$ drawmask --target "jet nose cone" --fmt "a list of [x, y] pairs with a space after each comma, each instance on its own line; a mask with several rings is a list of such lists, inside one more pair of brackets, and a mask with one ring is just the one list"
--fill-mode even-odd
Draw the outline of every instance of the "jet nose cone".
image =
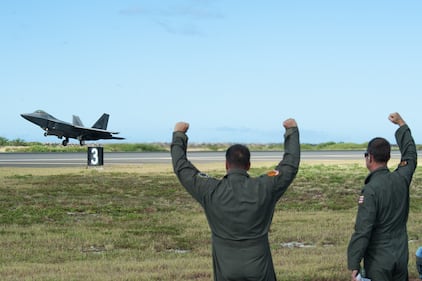
[[23, 116], [22, 117], [28, 120], [29, 120], [34, 117], [32, 113], [23, 113], [19, 115]]
[[38, 122], [38, 118], [31, 113], [27, 113], [29, 114], [21, 114], [22, 117], [27, 120], [31, 122], [36, 123], [37, 120]]
[[22, 117], [28, 120], [29, 120], [29, 114], [24, 113], [19, 115], [21, 115], [21, 117]]

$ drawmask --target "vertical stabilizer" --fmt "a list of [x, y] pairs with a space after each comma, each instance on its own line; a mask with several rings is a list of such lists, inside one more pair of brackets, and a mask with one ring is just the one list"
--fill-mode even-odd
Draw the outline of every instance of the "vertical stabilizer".
[[78, 126], [83, 127], [83, 124], [80, 118], [78, 117], [80, 116], [73, 115], [73, 124], [74, 126]]
[[92, 127], [93, 128], [106, 130], [108, 125], [109, 115], [109, 114], [104, 113], [97, 121]]

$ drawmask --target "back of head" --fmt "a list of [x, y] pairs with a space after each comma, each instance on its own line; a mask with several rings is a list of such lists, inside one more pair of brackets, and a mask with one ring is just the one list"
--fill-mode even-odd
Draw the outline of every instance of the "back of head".
[[383, 138], [378, 137], [374, 138], [368, 143], [367, 152], [372, 155], [375, 161], [381, 163], [385, 162], [386, 163], [390, 158], [391, 146], [389, 142], [385, 139]]
[[239, 168], [248, 170], [250, 165], [250, 153], [249, 149], [245, 146], [240, 144], [236, 144], [231, 146], [230, 146], [228, 150], [226, 152], [226, 162], [233, 168]]

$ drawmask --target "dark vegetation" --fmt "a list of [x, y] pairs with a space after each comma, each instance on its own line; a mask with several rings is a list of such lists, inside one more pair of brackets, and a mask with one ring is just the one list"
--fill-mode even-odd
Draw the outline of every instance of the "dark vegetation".
[[[60, 142], [54, 143], [31, 142], [27, 142], [21, 139], [7, 140], [9, 139], [0, 136], [0, 146], [2, 152], [85, 152], [87, 148], [76, 143], [70, 143], [67, 147], [62, 146]], [[171, 144], [163, 142], [149, 143], [114, 143], [106, 142], [104, 143], [96, 144], [104, 147], [105, 152], [150, 152], [169, 151], [170, 145]], [[323, 142], [325, 143], [313, 144], [305, 143], [301, 144], [302, 150], [365, 150], [368, 143], [363, 143], [359, 144], [355, 143], [337, 142]], [[189, 143], [189, 150], [208, 151], [224, 151], [233, 143]], [[283, 150], [283, 145], [278, 143], [249, 143], [247, 144], [251, 151], [278, 151]], [[418, 150], [422, 149], [422, 145], [417, 145]], [[87, 143], [87, 145], [96, 145], [93, 143]], [[393, 145], [393, 149], [397, 149], [397, 147]]]

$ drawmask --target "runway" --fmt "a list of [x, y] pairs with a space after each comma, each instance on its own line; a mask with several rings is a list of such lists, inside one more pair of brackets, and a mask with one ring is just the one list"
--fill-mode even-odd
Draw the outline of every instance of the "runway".
[[[53, 167], [67, 167], [88, 166], [88, 153], [0, 153], [0, 167], [42, 167], [46, 168]], [[115, 165], [119, 164], [128, 165], [134, 164], [171, 163], [170, 152], [129, 152], [125, 153], [113, 152], [104, 152], [104, 165]], [[363, 151], [303, 151], [301, 155], [301, 160], [329, 161], [354, 160], [363, 160]], [[188, 152], [188, 159], [194, 163], [204, 163], [221, 162], [225, 161], [225, 152]], [[251, 151], [251, 163], [261, 161], [278, 163], [282, 159], [283, 152], [265, 151]], [[397, 151], [392, 151], [392, 159], [399, 158], [400, 153]]]

